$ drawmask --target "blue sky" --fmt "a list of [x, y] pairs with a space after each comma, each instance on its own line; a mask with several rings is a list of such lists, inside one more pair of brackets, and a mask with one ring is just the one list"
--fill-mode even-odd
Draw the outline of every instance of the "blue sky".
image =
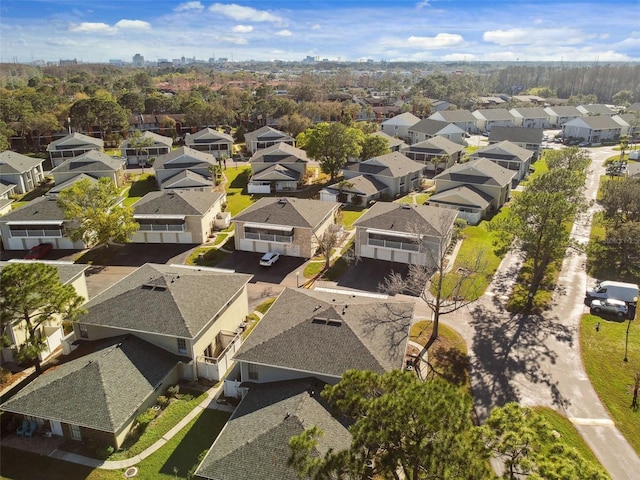
[[64, 0], [1, 0], [0, 5], [0, 60], [4, 62], [42, 60], [77, 59], [84, 62], [106, 62], [110, 59], [129, 61], [138, 52], [147, 60], [195, 57], [202, 60], [223, 57], [235, 60], [300, 60], [309, 55], [332, 60], [445, 61], [528, 61], [532, 60], [565, 61], [640, 61], [640, 0], [575, 1], [435, 0], [363, 0], [197, 1], [134, 0], [88, 1]]

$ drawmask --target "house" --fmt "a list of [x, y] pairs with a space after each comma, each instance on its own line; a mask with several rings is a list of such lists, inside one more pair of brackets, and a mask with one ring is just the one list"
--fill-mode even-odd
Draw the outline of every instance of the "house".
[[239, 367], [241, 382], [264, 383], [302, 378], [312, 375], [317, 379], [330, 384], [338, 383], [343, 373], [349, 369], [368, 370], [380, 374], [396, 369], [405, 369], [410, 327], [415, 307], [414, 302], [400, 301], [368, 295], [286, 288], [280, 295], [233, 356]]
[[432, 114], [427, 118], [434, 120], [442, 121], [456, 125], [467, 133], [476, 132], [476, 119], [470, 111], [460, 109], [458, 110], [451, 110], [439, 111]]
[[525, 149], [509, 141], [502, 141], [502, 142], [491, 144], [478, 150], [472, 154], [471, 158], [485, 158], [490, 160], [500, 166], [512, 171], [516, 171], [515, 181], [521, 181], [527, 175], [532, 162], [533, 154], [530, 150]]
[[449, 246], [453, 232], [456, 212], [425, 205], [402, 204], [386, 202], [377, 202], [354, 223], [356, 230], [355, 251], [357, 257], [369, 258], [407, 264], [436, 267]]
[[563, 135], [564, 139], [571, 138], [584, 141], [590, 144], [599, 144], [605, 141], [617, 141], [621, 135], [622, 129], [622, 121], [619, 117], [615, 119], [610, 116], [601, 115], [599, 116], [588, 116], [574, 119], [567, 122], [562, 126]]
[[375, 176], [364, 174], [328, 186], [320, 191], [320, 200], [325, 201], [346, 203], [358, 206], [368, 205], [371, 202], [383, 198], [391, 198], [390, 188], [384, 183], [378, 180]]
[[252, 169], [252, 175], [247, 186], [249, 194], [281, 192], [298, 190], [299, 186], [303, 184], [306, 176], [308, 159], [305, 151], [281, 142], [264, 149], [258, 150], [248, 161]]
[[331, 449], [337, 451], [349, 449], [351, 442], [351, 436], [344, 423], [333, 416], [331, 409], [320, 394], [326, 384], [312, 377], [300, 379], [249, 385], [248, 391], [218, 436], [195, 472], [197, 478], [216, 480], [223, 478], [227, 480], [262, 480], [267, 479], [296, 480], [300, 478], [296, 469], [286, 464], [291, 452], [288, 441], [291, 437], [300, 434], [311, 425], [317, 426], [325, 434], [318, 438], [318, 442], [311, 452], [314, 457], [322, 457]]
[[404, 112], [381, 122], [381, 131], [392, 137], [396, 137], [406, 141], [409, 141], [409, 128], [419, 122], [420, 118], [409, 112]]
[[483, 107], [492, 108], [498, 105], [502, 105], [508, 102], [509, 98], [507, 95], [503, 95], [495, 94], [496, 95], [481, 96], [475, 99], [475, 105]]
[[603, 104], [589, 104], [585, 105], [581, 105], [577, 106], [577, 110], [581, 112], [585, 116], [613, 116], [617, 113], [608, 106]]
[[13, 199], [8, 197], [14, 195], [15, 189], [15, 184], [4, 184], [0, 181], [0, 216], [4, 215], [8, 213], [12, 210]]
[[233, 151], [233, 138], [228, 134], [220, 132], [211, 128], [205, 128], [193, 134], [187, 133], [185, 137], [185, 145], [190, 148], [211, 154], [216, 158], [231, 158]]
[[51, 243], [54, 249], [82, 249], [87, 247], [82, 241], [74, 241], [66, 235], [66, 227], [71, 226], [71, 221], [66, 219], [63, 210], [59, 207], [55, 196], [44, 196], [33, 200], [22, 206], [13, 210], [0, 218], [0, 233], [4, 250], [27, 250], [40, 243]]
[[[55, 267], [58, 273], [60, 283], [73, 286], [77, 294], [87, 300], [89, 296], [86, 281], [85, 272], [88, 266], [69, 262], [53, 261], [39, 261]], [[28, 339], [28, 334], [22, 322], [5, 323], [1, 334], [6, 336], [10, 343], [9, 347], [2, 345], [0, 359], [2, 363], [15, 361], [14, 356], [17, 350]], [[41, 361], [47, 360], [61, 345], [64, 335], [62, 321], [54, 320], [38, 328], [38, 333], [46, 346], [38, 355]], [[0, 271], [10, 263], [8, 262], [0, 262]], [[22, 262], [33, 262], [28, 259]], [[16, 262], [21, 260], [12, 260]]]
[[92, 137], [76, 132], [50, 143], [47, 147], [47, 151], [53, 167], [58, 166], [64, 159], [79, 156], [91, 150], [104, 151], [104, 140]]
[[90, 441], [99, 446], [120, 448], [138, 416], [156, 403], [156, 398], [179, 380], [182, 363], [188, 360], [172, 354], [134, 335], [114, 337], [96, 346], [93, 352], [50, 369], [37, 378], [0, 406], [1, 410], [21, 415], [37, 424], [41, 429], [54, 435], [77, 441]]
[[427, 118], [420, 121], [412, 126], [408, 127], [409, 140], [409, 144], [419, 143], [437, 136], [441, 136], [464, 146], [463, 135], [466, 132], [456, 125]]
[[545, 105], [545, 99], [539, 96], [533, 95], [515, 95], [511, 97], [511, 102], [517, 102], [522, 104], [541, 105]]
[[234, 240], [236, 250], [265, 253], [271, 251], [290, 256], [306, 258], [312, 258], [319, 246], [319, 241], [327, 231], [335, 225], [340, 204], [335, 202], [287, 197], [264, 197], [231, 219], [235, 226]]
[[392, 152], [396, 151], [400, 151], [408, 145], [401, 139], [397, 137], [393, 137], [382, 131], [378, 131], [371, 134], [377, 136], [384, 138], [388, 142], [389, 146], [389, 150]]
[[242, 341], [240, 327], [248, 314], [248, 300], [246, 286], [252, 276], [202, 267], [193, 267], [182, 265], [145, 264], [106, 290], [91, 299], [83, 307], [88, 311], [74, 325], [75, 339], [91, 341], [117, 336], [132, 334], [172, 354], [188, 358], [181, 371], [181, 378], [194, 380], [201, 377], [219, 380], [229, 367], [230, 356]]
[[67, 159], [52, 169], [50, 173], [53, 177], [57, 189], [51, 193], [55, 193], [60, 190], [63, 185], [70, 186], [77, 177], [84, 175], [96, 179], [107, 177], [120, 189], [124, 183], [124, 177], [125, 159], [120, 157], [116, 158], [95, 150], [91, 150], [79, 156]]
[[211, 191], [214, 185], [212, 178], [212, 171], [218, 163], [212, 155], [192, 149], [188, 147], [181, 147], [165, 155], [158, 157], [154, 163], [154, 169], [156, 173], [156, 179], [161, 190], [172, 189], [192, 190], [201, 191]]
[[575, 106], [563, 105], [558, 106], [554, 106], [546, 107], [543, 109], [548, 113], [551, 126], [555, 128], [561, 128], [563, 124], [569, 121], [574, 119], [583, 117], [584, 113], [579, 110]]
[[167, 190], [158, 192], [150, 192], [134, 204], [134, 219], [139, 225], [139, 230], [132, 235], [131, 242], [136, 243], [203, 244], [213, 233], [215, 228], [225, 225], [223, 212], [226, 201], [226, 194], [207, 191]]
[[640, 135], [640, 118], [637, 119], [635, 113], [623, 113], [625, 114], [616, 115], [611, 118], [621, 125], [621, 135], [628, 135], [629, 139], [635, 139], [637, 140]]
[[446, 138], [441, 136], [437, 136], [424, 141], [413, 144], [407, 147], [400, 152], [405, 156], [424, 165], [424, 170], [437, 173], [436, 168], [441, 171], [451, 166], [460, 160], [465, 147]]
[[544, 132], [541, 128], [537, 128], [507, 127], [494, 127], [489, 136], [489, 144], [499, 143], [504, 141], [508, 141], [532, 152], [534, 156], [533, 160], [537, 159], [542, 147]]
[[44, 180], [43, 159], [29, 157], [9, 150], [5, 150], [0, 155], [0, 195], [19, 194], [23, 194], [32, 190], [36, 187]]
[[170, 153], [173, 145], [173, 138], [160, 135], [151, 131], [145, 131], [142, 135], [141, 139], [150, 144], [142, 149], [130, 146], [131, 138], [125, 140], [120, 144], [121, 155], [127, 159], [127, 164], [135, 166], [143, 166], [150, 163], [150, 159]]
[[551, 128], [550, 115], [541, 107], [523, 107], [519, 108], [514, 108], [508, 111], [514, 118], [515, 127], [542, 129], [547, 129]]
[[252, 156], [257, 151], [269, 147], [278, 143], [286, 143], [292, 146], [295, 146], [295, 139], [285, 133], [268, 126], [264, 126], [254, 131], [245, 134], [245, 138], [246, 148]]
[[512, 127], [515, 126], [515, 117], [507, 110], [503, 108], [496, 108], [492, 109], [483, 109], [475, 110], [472, 114], [476, 119], [476, 132], [490, 132], [494, 126]]
[[502, 167], [487, 158], [478, 158], [465, 163], [457, 164], [434, 177], [436, 188], [435, 194], [430, 197], [426, 204], [430, 205], [458, 210], [461, 218], [471, 217], [470, 223], [477, 223], [476, 218], [484, 218], [489, 214], [499, 210], [510, 198], [511, 186], [517, 172]]
[[421, 187], [423, 165], [408, 158], [400, 152], [393, 152], [369, 159], [365, 161], [346, 165], [343, 170], [344, 180], [351, 182], [355, 178], [362, 175], [368, 175], [374, 178], [383, 184], [387, 186], [389, 195], [393, 198], [410, 192]]

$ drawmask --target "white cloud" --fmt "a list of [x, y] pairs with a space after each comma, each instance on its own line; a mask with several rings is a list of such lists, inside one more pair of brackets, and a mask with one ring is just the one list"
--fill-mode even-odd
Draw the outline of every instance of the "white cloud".
[[104, 23], [83, 22], [77, 25], [72, 25], [69, 30], [76, 32], [99, 33], [111, 33], [115, 30], [110, 26]]
[[198, 1], [188, 1], [190, 2], [183, 3], [178, 5], [178, 6], [173, 10], [178, 12], [185, 11], [200, 11], [204, 10], [204, 6]]
[[581, 30], [567, 28], [547, 29], [514, 28], [515, 29], [486, 31], [483, 34], [483, 40], [503, 46], [535, 44], [549, 45], [560, 44], [565, 45], [582, 43], [585, 38], [584, 34]]
[[322, 27], [318, 24], [313, 24], [315, 25], [312, 25], [311, 29], [314, 30], [320, 30], [321, 28]]
[[473, 61], [477, 60], [478, 57], [476, 55], [472, 54], [455, 53], [453, 54], [445, 55], [441, 57], [443, 61]]
[[420, 9], [431, 6], [429, 0], [422, 0], [416, 4], [416, 8], [419, 9]]
[[282, 18], [265, 11], [258, 10], [251, 7], [248, 7], [235, 4], [226, 4], [214, 3], [209, 7], [209, 11], [229, 17], [237, 21], [248, 21], [246, 20], [257, 22], [281, 22]]
[[464, 44], [464, 38], [459, 34], [439, 33], [434, 37], [427, 37], [411, 36], [406, 40], [405, 45], [410, 47], [428, 49], [434, 49], [447, 48]]
[[115, 24], [115, 28], [128, 29], [134, 29], [138, 30], [142, 29], [147, 30], [151, 29], [151, 25], [147, 22], [139, 20], [132, 20], [122, 19]]
[[238, 33], [248, 33], [253, 31], [254, 27], [249, 25], [235, 25], [237, 26], [233, 27], [232, 31]]
[[275, 33], [275, 35], [283, 37], [289, 37], [293, 35], [291, 31], [284, 29], [286, 30], [281, 30]]

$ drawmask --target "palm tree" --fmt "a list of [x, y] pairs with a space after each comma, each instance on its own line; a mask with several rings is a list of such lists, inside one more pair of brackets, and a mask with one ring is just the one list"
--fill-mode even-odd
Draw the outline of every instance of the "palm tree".
[[148, 149], [154, 145], [154, 140], [149, 136], [144, 136], [141, 132], [136, 130], [132, 134], [129, 140], [129, 147], [135, 150], [139, 165], [140, 165], [143, 170], [144, 174], [144, 167], [146, 163], [139, 158], [143, 155], [148, 156]]

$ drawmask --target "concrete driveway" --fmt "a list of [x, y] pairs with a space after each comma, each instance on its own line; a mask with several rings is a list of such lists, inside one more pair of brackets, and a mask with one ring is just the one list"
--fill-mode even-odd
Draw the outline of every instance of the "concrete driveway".
[[300, 272], [299, 279], [300, 283], [304, 281], [302, 274], [307, 260], [303, 258], [285, 256], [281, 256], [275, 264], [269, 267], [263, 267], [259, 265], [259, 261], [263, 254], [259, 253], [242, 251], [235, 251], [230, 254], [215, 267], [219, 268], [230, 269], [234, 270], [238, 273], [244, 273], [254, 275], [250, 283], [269, 283], [277, 285], [296, 286], [296, 272]]
[[365, 258], [351, 262], [348, 268], [337, 282], [319, 282], [324, 286], [333, 286], [337, 288], [342, 288], [360, 290], [369, 292], [382, 293], [380, 286], [387, 276], [392, 272], [397, 272], [406, 277], [408, 270], [408, 265], [392, 262]]

